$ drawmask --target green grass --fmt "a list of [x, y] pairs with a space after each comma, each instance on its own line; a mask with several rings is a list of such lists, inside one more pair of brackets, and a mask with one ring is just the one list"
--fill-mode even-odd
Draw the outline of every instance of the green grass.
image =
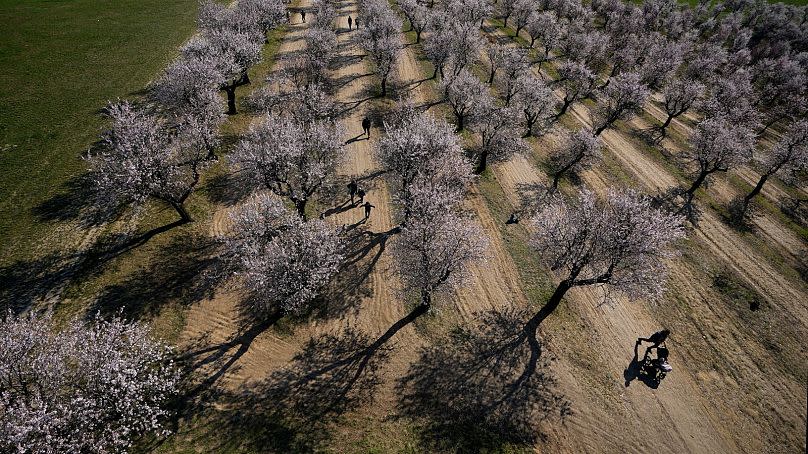
[[98, 112], [108, 100], [135, 95], [175, 56], [178, 46], [195, 31], [197, 0], [118, 0], [110, 3], [93, 0], [62, 0], [46, 1], [0, 0], [0, 69], [0, 167], [0, 264], [27, 256], [54, 225], [38, 219], [34, 212], [36, 207], [66, 190], [65, 183], [85, 170], [80, 155], [96, 140], [104, 122]]

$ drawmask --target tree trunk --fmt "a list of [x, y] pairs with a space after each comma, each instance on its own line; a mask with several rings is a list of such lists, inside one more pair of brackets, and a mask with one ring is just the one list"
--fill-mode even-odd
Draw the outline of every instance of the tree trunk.
[[421, 302], [420, 306], [425, 308], [427, 309], [431, 307], [431, 293], [429, 290], [421, 288]]
[[420, 43], [422, 30], [416, 30], [416, 44]]
[[565, 97], [561, 108], [558, 113], [553, 118], [558, 119], [565, 114], [567, 110], [572, 103], [572, 101], [568, 101], [566, 97]]
[[170, 202], [171, 206], [172, 206], [180, 216], [182, 223], [194, 222], [192, 218], [185, 207], [183, 203], [179, 202]]
[[686, 192], [686, 200], [684, 205], [677, 212], [677, 214], [681, 214], [687, 208], [691, 206], [694, 198], [694, 194], [697, 189], [701, 186], [707, 177], [711, 172], [706, 171], [702, 170], [697, 178]]
[[740, 217], [742, 220], [745, 215], [749, 205], [754, 197], [756, 197], [761, 191], [769, 176], [768, 174], [763, 174], [760, 178], [756, 185], [751, 192], [744, 197]]
[[484, 172], [487, 166], [488, 150], [484, 150], [480, 155], [477, 166], [474, 171], [474, 173], [478, 175]]
[[381, 95], [382, 97], [386, 96], [387, 85], [387, 76], [384, 76], [381, 81], [381, 88], [382, 90]]
[[531, 334], [535, 335], [538, 328], [541, 322], [557, 309], [566, 293], [572, 286], [572, 281], [568, 279], [559, 283], [553, 294], [544, 306], [540, 310], [537, 314], [528, 321], [525, 329]]
[[464, 127], [464, 116], [459, 114], [455, 113], [456, 118], [458, 123], [456, 128], [456, 132], [460, 132], [463, 131]]
[[610, 126], [610, 122], [605, 122], [604, 124], [597, 128], [595, 132], [594, 131], [594, 136], [597, 137]]
[[526, 131], [522, 137], [523, 138], [527, 138], [533, 136], [533, 129], [537, 119], [528, 114], [526, 110], [525, 111], [525, 112]]
[[307, 203], [307, 199], [297, 199], [293, 200], [296, 209], [300, 217], [305, 221], [307, 220], [306, 211], [305, 211]]
[[496, 70], [493, 64], [492, 65], [489, 78], [488, 80], [488, 84], [491, 85], [493, 83], [495, 75]]
[[535, 37], [531, 37], [530, 49], [531, 47], [531, 50], [534, 46], [536, 38]]
[[233, 115], [237, 113], [236, 107], [235, 90], [235, 86], [229, 86], [224, 88], [227, 95], [227, 102], [228, 108], [227, 115]]

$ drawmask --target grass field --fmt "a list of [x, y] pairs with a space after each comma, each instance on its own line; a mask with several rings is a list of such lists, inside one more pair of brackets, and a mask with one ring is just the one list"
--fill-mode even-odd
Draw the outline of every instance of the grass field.
[[26, 257], [49, 231], [51, 221], [41, 208], [48, 201], [59, 201], [58, 196], [67, 191], [67, 183], [84, 170], [81, 154], [96, 139], [103, 124], [99, 111], [107, 101], [137, 93], [170, 61], [179, 46], [195, 29], [197, 0], [53, 0], [0, 0], [0, 108], [0, 248], [0, 264]]

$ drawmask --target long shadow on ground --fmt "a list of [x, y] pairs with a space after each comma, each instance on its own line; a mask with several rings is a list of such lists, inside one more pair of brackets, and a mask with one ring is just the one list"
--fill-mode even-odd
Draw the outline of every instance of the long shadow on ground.
[[542, 426], [549, 419], [565, 418], [571, 411], [569, 402], [555, 390], [557, 381], [549, 369], [550, 359], [529, 320], [535, 320], [523, 311], [492, 311], [476, 315], [477, 325], [456, 327], [443, 343], [421, 349], [419, 359], [399, 382], [398, 389], [401, 396], [400, 414], [423, 424], [420, 441], [424, 452], [451, 450], [462, 452], [496, 451], [507, 444], [531, 444], [543, 441]]

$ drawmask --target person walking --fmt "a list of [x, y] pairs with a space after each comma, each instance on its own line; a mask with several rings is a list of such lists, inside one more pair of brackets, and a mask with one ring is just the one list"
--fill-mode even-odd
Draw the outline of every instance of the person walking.
[[291, 20], [290, 13], [287, 8], [286, 15], [286, 17], [287, 23], [291, 23]]
[[301, 13], [302, 22], [305, 23], [306, 23], [306, 11], [304, 10], [302, 10]]
[[359, 205], [360, 205], [364, 202], [364, 198], [366, 194], [366, 193], [363, 188], [359, 188], [357, 191], [357, 195], [359, 198]]
[[351, 179], [350, 183], [348, 184], [348, 188], [350, 196], [351, 203], [353, 206], [354, 202], [354, 198], [357, 193], [358, 189], [358, 186], [355, 180], [356, 179]]
[[357, 30], [359, 29], [359, 22], [358, 17], [354, 19], [354, 24]]
[[350, 15], [349, 15], [347, 20], [349, 28], [349, 32], [352, 28], [352, 19]]
[[372, 208], [376, 207], [369, 202], [365, 202], [363, 206], [364, 208], [364, 220], [366, 220], [369, 218], [371, 211]]
[[368, 117], [364, 117], [362, 121], [362, 126], [364, 133], [365, 135], [366, 133], [368, 140], [370, 137], [371, 120]]

